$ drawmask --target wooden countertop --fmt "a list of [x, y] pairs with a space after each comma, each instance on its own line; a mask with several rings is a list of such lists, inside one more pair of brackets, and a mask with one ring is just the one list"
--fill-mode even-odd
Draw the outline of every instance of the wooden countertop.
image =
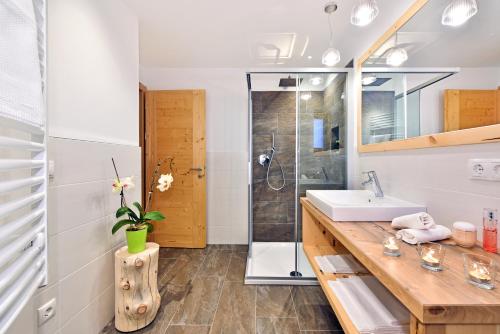
[[384, 285], [406, 306], [415, 317], [423, 323], [432, 324], [475, 324], [500, 323], [500, 282], [497, 274], [497, 288], [493, 290], [484, 290], [467, 283], [464, 275], [462, 254], [471, 252], [492, 257], [500, 264], [500, 255], [483, 252], [482, 248], [465, 249], [449, 243], [444, 243], [447, 249], [444, 264], [444, 270], [440, 272], [431, 272], [421, 267], [415, 246], [402, 243], [402, 257], [391, 257], [383, 255], [381, 242], [386, 235], [395, 233], [388, 222], [335, 222], [321, 212], [306, 198], [301, 198], [302, 207], [307, 210], [351, 253]]

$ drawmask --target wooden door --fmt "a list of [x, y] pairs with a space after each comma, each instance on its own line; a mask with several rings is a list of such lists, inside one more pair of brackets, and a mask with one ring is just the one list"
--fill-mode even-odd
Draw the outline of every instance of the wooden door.
[[151, 175], [158, 161], [167, 157], [173, 157], [173, 163], [171, 167], [167, 165], [162, 166], [161, 173], [173, 172], [174, 180], [171, 188], [163, 193], [155, 191], [152, 204], [152, 209], [161, 211], [166, 217], [164, 221], [154, 223], [155, 229], [150, 239], [164, 247], [202, 248], [206, 246], [206, 197], [205, 156], [206, 152], [205, 129], [205, 90], [180, 90], [178, 91], [146, 91], [146, 147], [147, 181], [151, 180]]
[[445, 108], [444, 111], [444, 132], [464, 129], [500, 124], [500, 89], [498, 90], [445, 90], [444, 101]]

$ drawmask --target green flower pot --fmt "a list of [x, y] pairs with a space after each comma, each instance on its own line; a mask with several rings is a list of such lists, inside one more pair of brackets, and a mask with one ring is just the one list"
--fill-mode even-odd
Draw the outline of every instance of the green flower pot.
[[145, 250], [146, 249], [147, 229], [148, 228], [144, 228], [136, 231], [132, 231], [126, 230], [126, 236], [128, 248], [128, 252], [132, 254], [141, 252]]

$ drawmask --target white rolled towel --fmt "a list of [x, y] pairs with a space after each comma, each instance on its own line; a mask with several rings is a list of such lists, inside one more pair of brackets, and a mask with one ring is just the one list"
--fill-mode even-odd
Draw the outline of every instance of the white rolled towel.
[[413, 214], [393, 218], [391, 226], [396, 229], [405, 229], [403, 228], [412, 229], [418, 229], [423, 230], [432, 228], [436, 225], [434, 220], [431, 215], [425, 212], [421, 212]]
[[397, 232], [396, 236], [400, 238], [404, 241], [410, 244], [416, 244], [419, 242], [428, 242], [441, 240], [446, 239], [451, 237], [452, 233], [450, 229], [442, 225], [437, 225], [427, 230], [411, 229], [403, 229]]

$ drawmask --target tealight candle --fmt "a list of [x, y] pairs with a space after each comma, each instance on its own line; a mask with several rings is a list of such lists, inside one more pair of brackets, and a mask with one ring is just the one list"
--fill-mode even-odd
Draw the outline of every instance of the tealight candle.
[[475, 254], [464, 254], [464, 270], [467, 281], [472, 284], [481, 288], [488, 289], [493, 289], [496, 271], [496, 265], [495, 261], [487, 257]]
[[419, 243], [417, 246], [417, 250], [419, 254], [421, 262], [421, 266], [426, 269], [433, 271], [439, 271], [443, 270], [442, 265], [444, 261], [445, 249], [440, 244], [436, 243], [428, 242], [430, 243]]
[[397, 257], [401, 255], [399, 246], [398, 241], [395, 237], [392, 236], [385, 238], [383, 242], [384, 252], [385, 255], [390, 256]]
[[434, 267], [438, 267], [440, 264], [440, 260], [434, 256], [435, 250], [433, 249], [429, 249], [422, 257], [422, 261], [424, 261], [426, 265]]
[[487, 283], [491, 282], [491, 277], [489, 273], [489, 270], [483, 265], [479, 263], [473, 263], [473, 270], [469, 271], [469, 273], [470, 279], [478, 283]]

